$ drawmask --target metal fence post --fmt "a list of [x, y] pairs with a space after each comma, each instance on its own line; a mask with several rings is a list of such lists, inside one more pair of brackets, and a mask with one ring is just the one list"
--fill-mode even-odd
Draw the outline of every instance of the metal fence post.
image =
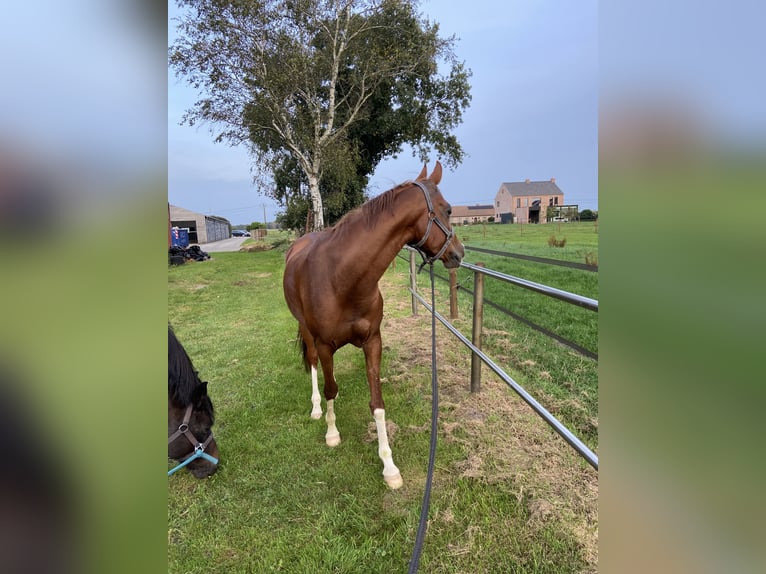
[[453, 320], [458, 318], [458, 311], [457, 288], [457, 269], [451, 268], [449, 271], [450, 293], [450, 319]]
[[416, 275], [417, 277], [415, 251], [409, 250], [409, 263], [410, 285], [412, 291], [411, 300], [412, 316], [418, 316], [418, 303], [415, 294], [417, 290], [417, 282]]
[[[482, 345], [481, 341], [482, 337], [483, 312], [484, 298], [484, 274], [479, 272], [475, 272], [474, 279], [473, 323], [472, 336], [472, 344], [481, 351]], [[481, 358], [474, 352], [472, 352], [471, 365], [471, 377], [470, 390], [472, 393], [481, 391]], [[485, 264], [481, 262], [474, 264], [478, 267], [485, 267]]]

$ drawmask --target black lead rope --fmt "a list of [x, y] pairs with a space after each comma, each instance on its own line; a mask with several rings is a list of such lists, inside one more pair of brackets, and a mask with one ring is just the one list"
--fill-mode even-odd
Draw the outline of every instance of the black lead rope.
[[431, 434], [429, 458], [426, 483], [415, 544], [409, 565], [408, 574], [413, 574], [417, 572], [425, 536], [429, 511], [431, 489], [437, 441], [438, 419], [438, 383], [436, 367], [436, 339], [435, 330], [436, 324], [435, 311], [434, 278], [433, 261], [429, 265], [430, 270], [431, 290], [432, 334], [432, 415]]

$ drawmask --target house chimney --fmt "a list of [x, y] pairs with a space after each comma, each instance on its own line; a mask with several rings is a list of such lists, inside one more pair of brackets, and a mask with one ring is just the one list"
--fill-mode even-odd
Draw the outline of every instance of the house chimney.
[[553, 176], [550, 180], [551, 182], [555, 184], [556, 182], [556, 178], [554, 177]]
[[526, 179], [525, 182], [526, 183], [530, 183], [530, 179]]

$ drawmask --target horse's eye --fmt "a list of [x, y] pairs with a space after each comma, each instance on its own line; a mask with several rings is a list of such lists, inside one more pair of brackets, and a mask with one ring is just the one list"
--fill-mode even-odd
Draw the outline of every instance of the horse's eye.
[[450, 216], [452, 215], [452, 211], [451, 207], [448, 207], [447, 210], [447, 215]]

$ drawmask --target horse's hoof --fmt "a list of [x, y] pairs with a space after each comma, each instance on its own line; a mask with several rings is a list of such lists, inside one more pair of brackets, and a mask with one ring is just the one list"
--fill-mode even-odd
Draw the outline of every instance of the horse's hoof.
[[326, 437], [326, 443], [328, 447], [334, 447], [340, 444], [341, 440], [340, 436], [338, 432], [337, 432], [333, 434], [327, 434]]
[[390, 489], [395, 490], [403, 486], [403, 482], [400, 472], [395, 475], [391, 476], [384, 476], [384, 479], [387, 485]]
[[323, 413], [321, 409], [317, 409], [319, 410], [312, 410], [311, 415], [310, 415], [312, 419], [317, 420], [321, 418]]

